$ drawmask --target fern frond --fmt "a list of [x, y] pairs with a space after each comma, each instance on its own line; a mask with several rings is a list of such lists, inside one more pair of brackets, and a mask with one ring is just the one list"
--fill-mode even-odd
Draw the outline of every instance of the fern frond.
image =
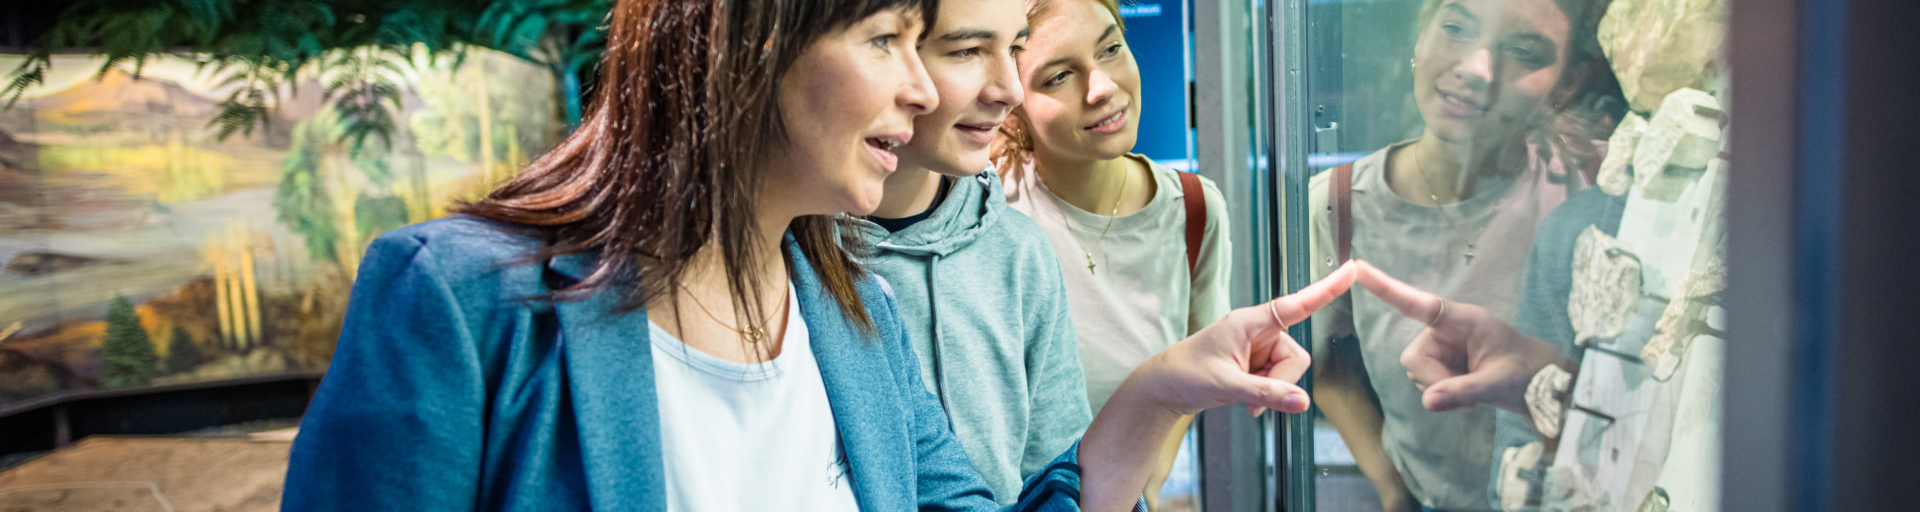
[[14, 72], [14, 76], [8, 83], [4, 90], [0, 90], [0, 95], [7, 96], [7, 108], [11, 108], [17, 102], [27, 89], [44, 83], [45, 72], [50, 66], [50, 60], [46, 54], [37, 54], [30, 57], [18, 68]]

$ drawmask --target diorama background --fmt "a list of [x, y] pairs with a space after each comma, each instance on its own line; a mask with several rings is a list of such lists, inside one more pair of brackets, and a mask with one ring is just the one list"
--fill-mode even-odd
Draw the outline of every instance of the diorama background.
[[[557, 141], [562, 128], [550, 72], [507, 54], [469, 47], [458, 56], [383, 71], [399, 88], [390, 138], [368, 137], [362, 145], [343, 135], [349, 123], [330, 106], [323, 71], [298, 74], [282, 88], [278, 107], [258, 129], [219, 140], [213, 120], [234, 85], [188, 56], [148, 60], [136, 71], [130, 63], [107, 68], [98, 56], [56, 56], [46, 81], [0, 112], [0, 320], [0, 410], [64, 393], [209, 381], [271, 374], [324, 372], [333, 350], [359, 258], [369, 241], [388, 230], [441, 216], [458, 200], [475, 198]], [[0, 68], [13, 69], [24, 60], [19, 55], [0, 55]]]

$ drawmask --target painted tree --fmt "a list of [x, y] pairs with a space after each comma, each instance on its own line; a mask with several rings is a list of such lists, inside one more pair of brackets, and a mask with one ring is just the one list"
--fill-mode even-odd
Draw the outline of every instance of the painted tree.
[[178, 373], [191, 371], [199, 365], [201, 357], [200, 352], [188, 333], [181, 327], [175, 326], [171, 333], [166, 358], [166, 367], [169, 372]]
[[409, 222], [408, 206], [402, 197], [390, 195], [376, 196], [362, 194], [356, 199], [354, 210], [355, 226], [359, 237], [364, 240], [373, 238], [384, 232], [405, 226]]
[[301, 123], [294, 128], [291, 148], [282, 164], [282, 175], [275, 193], [274, 205], [279, 222], [304, 238], [312, 261], [340, 262], [335, 248], [341, 237], [334, 220], [337, 213], [322, 172], [324, 154], [327, 145], [332, 143], [325, 129], [316, 125], [329, 119], [323, 115]]
[[147, 385], [158, 372], [158, 360], [152, 343], [128, 299], [122, 296], [114, 299], [110, 304], [107, 319], [107, 333], [102, 345], [102, 379], [105, 386], [111, 388]]
[[[415, 145], [423, 154], [443, 156], [466, 162], [480, 163], [490, 173], [497, 167], [515, 169], [527, 163], [513, 158], [514, 146], [538, 148], [556, 119], [553, 109], [538, 102], [523, 101], [527, 88], [538, 82], [528, 77], [489, 75], [485, 68], [498, 65], [490, 57], [470, 58], [464, 66], [452, 73], [423, 75], [415, 88], [423, 108], [409, 117], [407, 133], [415, 137]], [[485, 88], [474, 84], [489, 84]]]

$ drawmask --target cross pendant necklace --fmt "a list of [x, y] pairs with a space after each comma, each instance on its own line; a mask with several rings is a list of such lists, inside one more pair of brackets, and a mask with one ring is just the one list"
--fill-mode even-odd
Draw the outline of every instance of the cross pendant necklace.
[[[1474, 251], [1476, 242], [1472, 239], [1468, 239], [1463, 256], [1465, 266], [1471, 266], [1475, 257]], [[1435, 204], [1436, 209], [1442, 208], [1439, 203], [1437, 196], [1429, 193], [1430, 200]], [[1454, 227], [1451, 219], [1445, 216], [1444, 210], [1436, 210], [1440, 211], [1442, 218], [1448, 221], [1450, 229]]]
[[1066, 217], [1064, 207], [1056, 208], [1061, 218], [1063, 226], [1075, 243], [1081, 247], [1087, 263], [1087, 267], [1090, 275], [1096, 275], [1096, 265], [1090, 253], [1104, 245], [1104, 238], [1111, 227], [1115, 218], [1117, 218], [1118, 208], [1126, 190], [1129, 169], [1123, 166], [1123, 172], [1119, 186], [1114, 198], [1107, 222], [1092, 248], [1081, 242], [1078, 236], [1074, 231], [1072, 222]]
[[[1416, 172], [1420, 175], [1423, 185], [1427, 185], [1427, 194], [1436, 212], [1448, 225], [1450, 231], [1457, 231], [1458, 227], [1446, 213], [1445, 208], [1438, 198], [1432, 181], [1424, 171], [1424, 167], [1421, 163], [1418, 148], [1408, 147], [1407, 151], [1412, 152]], [[1468, 238], [1463, 257], [1465, 266], [1471, 266], [1475, 256], [1474, 252], [1477, 235]]]

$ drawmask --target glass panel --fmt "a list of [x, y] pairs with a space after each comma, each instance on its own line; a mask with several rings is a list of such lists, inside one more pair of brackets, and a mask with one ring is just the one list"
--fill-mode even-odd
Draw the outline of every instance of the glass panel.
[[1285, 240], [1305, 240], [1306, 250], [1291, 246], [1286, 272], [1317, 277], [1332, 271], [1344, 251], [1378, 269], [1311, 322], [1316, 411], [1310, 432], [1295, 432], [1289, 446], [1312, 446], [1313, 473], [1288, 472], [1287, 489], [1308, 488], [1316, 510], [1711, 510], [1717, 508], [1718, 426], [1721, 407], [1724, 156], [1727, 69], [1722, 50], [1728, 6], [1715, 0], [1293, 0], [1273, 5], [1269, 39], [1277, 70], [1301, 72], [1300, 84], [1275, 89], [1276, 160], [1305, 162], [1287, 167], [1283, 202], [1306, 205], [1303, 217], [1284, 217]]

